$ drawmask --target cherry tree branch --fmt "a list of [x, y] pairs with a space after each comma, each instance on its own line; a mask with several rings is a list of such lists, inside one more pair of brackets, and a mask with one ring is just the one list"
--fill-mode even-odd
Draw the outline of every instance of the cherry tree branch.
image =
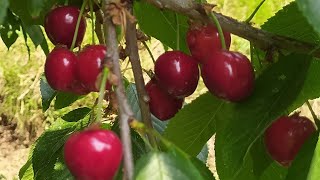
[[[149, 97], [145, 89], [145, 84], [143, 76], [143, 73], [140, 61], [139, 52], [138, 54], [137, 37], [136, 24], [129, 21], [127, 21], [126, 36], [126, 50], [129, 54], [129, 59], [131, 63], [135, 82], [139, 101], [139, 105], [141, 113], [142, 120], [146, 126], [150, 129], [153, 129], [153, 127], [151, 119], [151, 115], [149, 107]], [[152, 134], [148, 133], [147, 135], [151, 145], [155, 148], [157, 146], [155, 137]], [[132, 3], [128, 3], [128, 9], [132, 14]]]
[[130, 132], [129, 122], [133, 117], [133, 113], [129, 104], [127, 98], [125, 94], [125, 89], [123, 84], [119, 60], [118, 44], [116, 31], [115, 26], [112, 21], [111, 17], [107, 9], [107, 8], [113, 0], [105, 0], [105, 7], [104, 11], [105, 19], [106, 30], [105, 34], [107, 35], [106, 39], [108, 48], [106, 57], [107, 61], [112, 62], [112, 71], [117, 77], [119, 81], [115, 91], [117, 100], [118, 101], [119, 111], [120, 128], [120, 132], [124, 155], [124, 179], [129, 180], [133, 179], [133, 172], [134, 167], [132, 153], [131, 137]]
[[[249, 24], [240, 22], [230, 17], [223, 15], [219, 13], [214, 13], [219, 21], [221, 26], [224, 30], [248, 40], [255, 44], [258, 47], [264, 50], [275, 49], [273, 48], [288, 50], [293, 52], [309, 54], [311, 52], [315, 57], [320, 57], [320, 49], [317, 49], [317, 45], [304, 42], [300, 41], [290, 38], [273, 34], [263, 30], [253, 27]], [[206, 14], [204, 9], [201, 4], [197, 3], [193, 0], [144, 0], [149, 3], [161, 9], [166, 9], [186, 15], [192, 19], [199, 20], [206, 22], [212, 23]]]

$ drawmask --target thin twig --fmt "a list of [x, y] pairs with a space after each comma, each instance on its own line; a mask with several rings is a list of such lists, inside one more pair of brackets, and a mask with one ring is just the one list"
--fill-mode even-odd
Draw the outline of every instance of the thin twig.
[[[132, 68], [138, 96], [140, 109], [141, 111], [142, 120], [148, 128], [153, 128], [149, 106], [149, 97], [145, 89], [145, 83], [143, 77], [143, 73], [140, 61], [140, 59], [138, 51], [136, 31], [136, 27], [135, 23], [131, 23], [130, 21], [127, 21], [126, 38], [126, 49], [128, 50], [129, 54], [129, 59], [132, 65]], [[147, 135], [151, 145], [155, 148], [157, 147], [156, 139], [155, 138], [152, 134], [148, 133], [147, 134]], [[130, 13], [132, 13], [132, 4], [128, 4], [128, 8]]]
[[124, 179], [129, 180], [133, 180], [134, 167], [132, 153], [131, 137], [130, 132], [129, 121], [133, 118], [133, 113], [129, 104], [127, 98], [125, 94], [125, 89], [123, 84], [120, 66], [119, 61], [118, 44], [116, 31], [115, 26], [112, 21], [109, 12], [107, 11], [107, 7], [113, 0], [105, 0], [105, 7], [104, 11], [105, 19], [106, 30], [105, 34], [107, 35], [106, 39], [107, 39], [108, 50], [107, 51], [106, 60], [112, 62], [112, 70], [114, 74], [118, 77], [119, 81], [118, 85], [117, 85], [115, 90], [116, 96], [118, 103], [119, 109], [120, 131], [124, 157], [123, 159], [124, 163]]
[[98, 38], [100, 44], [105, 44], [104, 34], [102, 30], [103, 29], [102, 22], [103, 24], [103, 19], [101, 10], [99, 10], [95, 12], [96, 19], [95, 24], [95, 31]]
[[[215, 15], [220, 23], [221, 27], [226, 31], [248, 40], [255, 44], [255, 46], [260, 48], [264, 50], [270, 49], [272, 47], [279, 49], [283, 49], [298, 53], [304, 53], [308, 54], [312, 50], [314, 50], [317, 45], [300, 41], [290, 38], [282, 36], [275, 35], [266, 31], [253, 27], [246, 23], [240, 22], [230, 17], [214, 12]], [[211, 23], [210, 20], [206, 14], [204, 9], [202, 5], [192, 0], [145, 0], [148, 2], [161, 9], [166, 9], [183, 14], [193, 19]], [[311, 54], [320, 58], [320, 49], [318, 49]], [[183, 3], [180, 2], [183, 1]]]
[[308, 99], [306, 102], [308, 108], [311, 113], [315, 123], [316, 124], [318, 129], [320, 128], [320, 121], [314, 111]]
[[250, 23], [250, 22], [254, 17], [263, 4], [264, 4], [265, 0], [262, 0], [252, 13], [245, 22], [246, 23]]

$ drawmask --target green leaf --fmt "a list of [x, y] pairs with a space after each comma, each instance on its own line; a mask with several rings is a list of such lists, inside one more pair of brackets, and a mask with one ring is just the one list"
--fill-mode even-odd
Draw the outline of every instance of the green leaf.
[[39, 24], [39, 25], [43, 24], [43, 16], [42, 18], [38, 17], [39, 18], [33, 17], [31, 16], [29, 12], [27, 7], [30, 2], [30, 0], [25, 0], [22, 4], [20, 0], [9, 0], [10, 7], [9, 5], [9, 7], [11, 11], [19, 17], [24, 24], [28, 25], [35, 24]]
[[73, 110], [62, 117], [61, 118], [66, 121], [69, 122], [76, 122], [82, 119], [89, 114], [90, 111], [91, 113], [91, 109], [87, 107], [83, 107]]
[[319, 20], [320, 14], [320, 10], [319, 12], [320, 5], [320, 1], [316, 0], [296, 0], [297, 4], [298, 4], [299, 8], [303, 13], [306, 18], [307, 18], [309, 22], [318, 33], [320, 33], [320, 18]]
[[[320, 163], [320, 142], [318, 137], [318, 143], [317, 141], [316, 147], [314, 151], [313, 157], [310, 167], [309, 172], [307, 178], [309, 180], [318, 180], [320, 177], [319, 169]], [[308, 151], [308, 153], [311, 153], [311, 151]]]
[[46, 55], [50, 52], [49, 51], [48, 45], [42, 30], [39, 25], [32, 25], [25, 27], [27, 33], [31, 39], [35, 46], [36, 48], [39, 44], [40, 45]]
[[189, 154], [193, 156], [197, 155], [201, 150], [203, 146], [211, 137], [215, 133], [216, 129], [215, 125], [216, 121], [216, 115], [222, 110], [221, 108], [225, 102], [216, 98], [209, 93], [206, 93], [195, 100], [189, 104], [184, 106], [175, 117], [171, 119], [166, 130], [164, 134], [166, 138], [167, 138], [172, 142]]
[[7, 13], [7, 9], [9, 6], [9, 1], [7, 0], [1, 0], [0, 3], [0, 25], [3, 23]]
[[[318, 133], [314, 133], [305, 143], [299, 151], [299, 152], [295, 158], [288, 171], [288, 173], [286, 179], [287, 180], [297, 180], [306, 179], [308, 175], [310, 167], [313, 157], [318, 140], [319, 135]], [[316, 167], [317, 170], [315, 171], [318, 171], [319, 165], [319, 163]], [[315, 174], [319, 174], [318, 172]], [[318, 180], [319, 178], [320, 176], [318, 176]]]
[[[164, 44], [172, 48], [172, 49], [176, 49], [177, 45], [176, 37], [177, 31], [177, 27], [175, 17], [175, 13], [171, 11], [165, 10], [161, 10], [151, 5], [144, 1], [134, 1], [134, 14], [138, 21], [139, 26], [143, 32], [159, 40]], [[179, 43], [180, 45], [180, 49], [186, 53], [190, 52], [187, 47], [185, 38], [188, 27], [188, 23], [187, 22], [188, 18], [182, 15], [178, 15], [179, 20], [180, 34], [180, 39]]]
[[[47, 179], [54, 176], [58, 175], [58, 178], [50, 178], [48, 179], [60, 179], [63, 174], [66, 175], [67, 171], [62, 169], [62, 153], [63, 147], [66, 140], [70, 134], [87, 126], [89, 117], [77, 122], [66, 122], [61, 120], [57, 120], [54, 124], [39, 137], [35, 143], [34, 147], [31, 151], [31, 155], [27, 163], [22, 168], [20, 171], [19, 176], [22, 179]], [[60, 170], [63, 170], [64, 173], [59, 175], [56, 172]]]
[[7, 11], [7, 15], [2, 24], [1, 26], [0, 24], [0, 35], [3, 41], [7, 47], [9, 49], [14, 42], [16, 42], [16, 41], [18, 37], [17, 31], [20, 31], [21, 22], [20, 22], [19, 18], [14, 15], [11, 11]]
[[191, 160], [193, 165], [194, 165], [201, 174], [202, 178], [206, 180], [213, 180], [216, 178], [213, 175], [213, 174], [208, 168], [205, 163], [206, 162], [203, 162], [200, 160], [196, 158], [192, 158]]
[[[311, 26], [298, 8], [297, 3], [293, 2], [285, 7], [274, 16], [267, 21], [261, 28], [264, 30], [266, 30], [275, 34], [284, 36], [302, 41], [307, 42], [314, 44], [318, 44], [320, 39], [319, 35], [315, 32], [312, 26]], [[313, 0], [301, 0], [301, 1], [310, 3]], [[320, 2], [318, 1], [313, 1], [317, 3], [318, 3], [319, 6], [316, 11], [320, 8]], [[313, 19], [319, 19], [320, 14], [319, 12], [318, 16], [312, 16], [316, 18]], [[319, 23], [318, 22], [318, 27], [320, 27]]]
[[51, 102], [57, 94], [57, 92], [50, 87], [46, 80], [44, 76], [42, 76], [40, 82], [40, 90], [42, 98], [42, 110], [45, 111], [50, 107]]
[[144, 180], [148, 179], [159, 180], [199, 180], [203, 179], [199, 172], [193, 165], [190, 160], [186, 158], [179, 153], [174, 153], [170, 151], [168, 152], [151, 152], [145, 156], [144, 156], [136, 163], [135, 178], [137, 180]]
[[244, 160], [254, 142], [262, 135], [271, 122], [283, 113], [294, 102], [301, 90], [303, 85], [310, 65], [311, 57], [305, 55], [293, 54], [288, 56], [280, 57], [278, 62], [273, 65], [268, 69], [256, 80], [254, 93], [248, 100], [238, 104], [228, 103], [221, 107], [221, 111], [216, 116], [217, 127], [216, 140], [216, 147], [215, 145], [217, 168], [220, 179], [234, 179], [241, 169]]
[[70, 93], [60, 92], [58, 92], [56, 97], [56, 101], [55, 102], [54, 107], [56, 110], [64, 108], [70, 105], [75, 102], [75, 101], [79, 99], [80, 96]]

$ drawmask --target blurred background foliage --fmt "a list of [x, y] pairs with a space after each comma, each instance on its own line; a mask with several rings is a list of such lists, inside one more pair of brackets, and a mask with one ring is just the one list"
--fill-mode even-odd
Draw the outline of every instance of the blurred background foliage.
[[[19, 32], [19, 37], [15, 43], [8, 50], [4, 43], [0, 39], [0, 121], [13, 121], [17, 124], [19, 132], [28, 136], [31, 138], [35, 137], [41, 133], [43, 129], [53, 122], [56, 118], [61, 116], [76, 106], [81, 105], [92, 105], [96, 96], [94, 92], [87, 97], [82, 99], [72, 106], [61, 110], [53, 111], [53, 106], [43, 114], [41, 107], [41, 98], [39, 86], [40, 82], [40, 78], [43, 73], [43, 68], [46, 57], [40, 47], [34, 47], [29, 37], [27, 43], [30, 49], [30, 57], [28, 54], [28, 50], [21, 32]], [[261, 0], [211, 0], [208, 2], [216, 4], [215, 10], [224, 14], [232, 17], [240, 21], [245, 21], [259, 4]], [[266, 1], [251, 22], [254, 26], [259, 27], [284, 6], [290, 3], [293, 0], [266, 0]], [[232, 42], [231, 49], [242, 52], [248, 56], [250, 53], [249, 42], [236, 36], [232, 36]], [[156, 59], [164, 51], [164, 47], [159, 41], [152, 39], [148, 44]], [[154, 68], [149, 55], [142, 45], [140, 53], [143, 66], [146, 70]], [[196, 92], [185, 101], [189, 102], [201, 94], [207, 91], [203, 84], [204, 83], [200, 83]], [[129, 81], [133, 81], [133, 77], [127, 60], [122, 63], [125, 74]], [[92, 38], [90, 20], [88, 20], [87, 33], [83, 45], [90, 43]], [[53, 45], [49, 43], [49, 49], [53, 49]], [[149, 77], [145, 76], [147, 82]]]

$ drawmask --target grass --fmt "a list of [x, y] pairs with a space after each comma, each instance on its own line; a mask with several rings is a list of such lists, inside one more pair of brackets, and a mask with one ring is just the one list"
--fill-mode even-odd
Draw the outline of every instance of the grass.
[[[26, 130], [37, 132], [37, 128], [41, 128], [53, 121], [69, 110], [68, 108], [58, 111], [49, 110], [44, 114], [41, 109], [41, 98], [39, 88], [39, 78], [43, 71], [44, 62], [46, 58], [40, 47], [35, 48], [29, 38], [28, 43], [31, 49], [31, 54], [30, 59], [22, 36], [20, 36], [15, 44], [8, 50], [0, 39], [0, 112], [1, 118], [7, 118], [16, 121], [19, 128], [22, 132]], [[216, 10], [221, 12], [226, 15], [233, 17], [243, 22], [253, 11], [260, 1], [256, 0], [210, 0], [211, 3], [217, 4]], [[267, 0], [252, 20], [255, 26], [259, 27], [285, 5], [293, 0]], [[242, 52], [249, 56], [249, 42], [233, 35], [231, 49]], [[146, 50], [141, 50], [141, 58], [144, 69], [153, 69], [153, 64], [149, 55]], [[156, 59], [164, 50], [162, 44], [156, 40], [153, 40], [149, 45]], [[187, 98], [186, 101], [189, 102], [201, 94], [207, 91], [203, 83], [201, 81], [193, 96]], [[129, 80], [133, 82], [133, 76], [130, 70], [130, 66], [126, 61], [122, 64], [122, 68], [125, 69], [125, 75]], [[74, 106], [85, 104], [91, 105], [96, 95], [90, 95], [90, 97], [83, 99]], [[89, 20], [87, 32], [84, 42], [88, 43], [91, 42], [91, 26]], [[50, 50], [54, 46], [50, 44]], [[145, 79], [148, 80], [148, 78], [145, 74]]]

